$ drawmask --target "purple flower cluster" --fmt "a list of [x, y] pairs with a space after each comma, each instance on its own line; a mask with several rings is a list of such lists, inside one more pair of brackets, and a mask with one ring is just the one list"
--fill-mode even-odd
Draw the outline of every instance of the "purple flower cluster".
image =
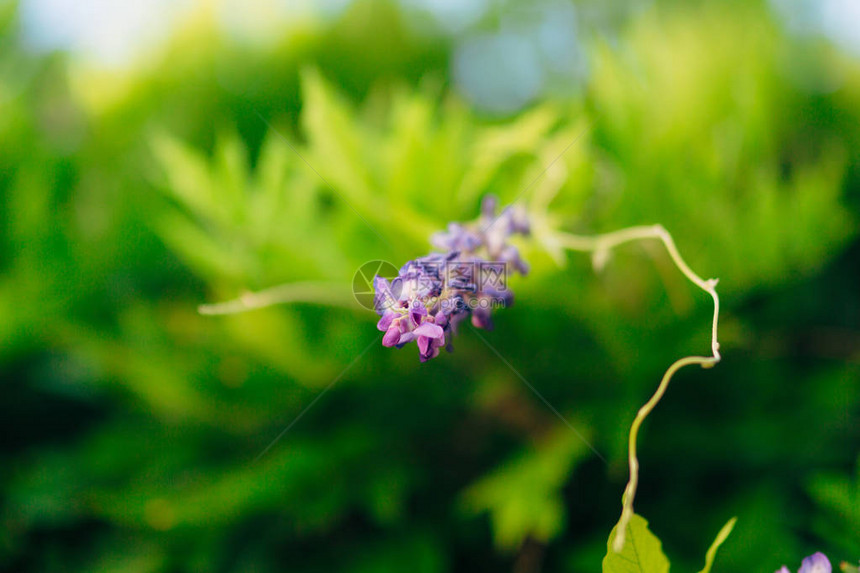
[[406, 263], [391, 281], [379, 276], [374, 277], [374, 306], [380, 317], [377, 328], [384, 332], [383, 345], [401, 347], [413, 341], [417, 343], [421, 362], [437, 357], [443, 346], [451, 350], [451, 340], [456, 333], [458, 324], [469, 316], [474, 327], [492, 329], [491, 309], [511, 305], [514, 297], [505, 284], [509, 267], [523, 275], [528, 269], [517, 249], [507, 241], [511, 235], [529, 233], [528, 223], [523, 215], [508, 207], [496, 216], [497, 204], [495, 197], [486, 197], [482, 204], [482, 213], [479, 220], [470, 224], [451, 223], [447, 232], [434, 234], [432, 245], [444, 251], [430, 254]]
[[430, 239], [434, 247], [450, 252], [456, 251], [466, 254], [474, 254], [483, 250], [487, 260], [501, 261], [509, 264], [522, 275], [528, 273], [528, 267], [521, 259], [516, 247], [508, 243], [509, 236], [517, 234], [528, 235], [530, 231], [529, 223], [525, 213], [510, 206], [502, 210], [501, 214], [496, 215], [498, 202], [495, 196], [487, 195], [482, 202], [481, 215], [477, 222], [470, 225], [458, 223], [450, 223], [446, 232], [435, 233]]
[[[826, 556], [823, 553], [817, 552], [812, 555], [804, 559], [798, 573], [831, 573], [832, 569], [831, 564]], [[787, 566], [783, 566], [775, 573], [791, 573]]]

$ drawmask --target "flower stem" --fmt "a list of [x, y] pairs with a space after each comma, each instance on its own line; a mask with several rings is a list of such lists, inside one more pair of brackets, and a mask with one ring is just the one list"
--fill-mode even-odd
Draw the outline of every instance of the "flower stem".
[[547, 238], [559, 246], [575, 251], [592, 252], [596, 267], [602, 266], [612, 248], [628, 242], [647, 239], [657, 239], [663, 243], [673, 262], [686, 278], [712, 297], [714, 306], [712, 326], [711, 356], [689, 356], [678, 359], [666, 370], [657, 389], [651, 398], [640, 408], [630, 428], [628, 448], [628, 459], [630, 476], [622, 498], [622, 512], [616, 528], [616, 535], [613, 547], [614, 551], [619, 552], [623, 549], [628, 524], [633, 514], [633, 504], [639, 481], [639, 463], [637, 455], [637, 436], [642, 423], [663, 397], [674, 374], [683, 367], [690, 365], [699, 365], [704, 368], [710, 368], [720, 361], [718, 336], [719, 298], [716, 291], [717, 279], [704, 280], [691, 270], [680, 254], [671, 236], [665, 228], [660, 225], [653, 226], [639, 226], [595, 236], [581, 236], [564, 233], [554, 233]]

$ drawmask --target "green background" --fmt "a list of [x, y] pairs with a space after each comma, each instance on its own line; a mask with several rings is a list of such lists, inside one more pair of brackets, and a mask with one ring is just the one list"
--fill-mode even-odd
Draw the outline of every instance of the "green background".
[[[458, 40], [408, 19], [395, 4], [359, 0], [333, 18], [294, 23], [271, 41], [254, 45], [229, 36], [205, 8], [184, 19], [167, 43], [125, 70], [95, 70], [64, 54], [27, 51], [15, 4], [3, 4], [0, 28], [0, 567], [12, 571], [598, 571], [627, 477], [626, 434], [633, 417], [673, 359], [709, 350], [710, 300], [684, 280], [657, 243], [624, 246], [596, 273], [587, 254], [549, 252], [537, 241], [518, 241], [533, 271], [510, 280], [517, 304], [497, 313], [494, 332], [462, 331], [452, 352], [420, 365], [414, 345], [397, 351], [379, 345], [375, 314], [350, 304], [352, 275], [365, 261], [403, 262], [429, 252], [428, 236], [451, 221], [471, 220], [487, 192], [547, 215], [534, 224], [586, 234], [657, 222], [665, 226], [696, 273], [720, 279], [722, 363], [712, 370], [683, 369], [640, 434], [641, 485], [635, 507], [659, 537], [675, 571], [697, 571], [717, 530], [733, 515], [739, 523], [717, 556], [715, 571], [771, 571], [820, 549], [836, 561], [860, 559], [860, 376], [860, 63], [817, 35], [791, 35], [767, 4], [662, 2], [614, 15], [582, 37], [590, 55], [587, 80], [569, 93], [543, 93], [518, 111], [500, 115], [484, 112], [459, 93], [449, 65]], [[199, 316], [195, 307], [285, 282], [311, 280], [343, 285], [339, 296], [223, 317]], [[523, 383], [520, 374], [594, 445], [604, 463]], [[326, 392], [263, 457], [255, 459], [321, 392]], [[498, 4], [475, 28], [493, 30], [506, 4]]]

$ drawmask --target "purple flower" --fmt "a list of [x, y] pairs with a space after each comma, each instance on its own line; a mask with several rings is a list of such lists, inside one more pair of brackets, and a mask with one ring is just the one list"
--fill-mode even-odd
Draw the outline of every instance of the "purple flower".
[[[817, 552], [804, 559], [798, 573], [831, 573], [832, 569], [831, 564], [826, 556], [822, 552]], [[787, 566], [783, 566], [775, 573], [791, 573]]]
[[496, 200], [490, 196], [483, 201], [481, 220], [471, 224], [451, 223], [447, 232], [434, 235], [433, 244], [445, 252], [435, 253], [407, 262], [390, 282], [382, 277], [374, 277], [374, 306], [380, 318], [376, 327], [383, 332], [383, 346], [400, 348], [411, 342], [416, 342], [421, 362], [437, 357], [442, 346], [452, 349], [451, 341], [460, 322], [470, 316], [474, 327], [492, 329], [491, 312], [493, 308], [511, 306], [514, 297], [504, 283], [508, 266], [523, 274], [528, 270], [516, 248], [507, 242], [509, 236], [516, 233], [524, 234], [528, 232], [527, 220], [511, 209], [506, 209], [496, 218]]
[[469, 229], [458, 223], [449, 223], [447, 232], [439, 232], [434, 234], [431, 238], [431, 242], [435, 247], [449, 251], [460, 251], [471, 252], [477, 250], [483, 243], [481, 236], [477, 233]]
[[470, 224], [450, 223], [447, 231], [434, 234], [431, 238], [431, 242], [435, 247], [448, 251], [456, 250], [467, 256], [477, 256], [483, 260], [506, 263], [522, 274], [528, 273], [528, 267], [521, 259], [518, 250], [507, 241], [513, 234], [528, 235], [530, 231], [528, 220], [523, 211], [510, 206], [505, 208], [497, 215], [497, 199], [491, 195], [487, 195], [482, 202], [480, 219]]
[[445, 341], [445, 334], [443, 328], [437, 324], [432, 323], [428, 321], [423, 323], [415, 329], [414, 333], [417, 337], [417, 343], [420, 354], [420, 359], [422, 362], [434, 357], [438, 356], [440, 347], [444, 345]]
[[376, 327], [385, 333], [382, 342], [384, 346], [399, 348], [410, 342], [416, 341], [422, 362], [437, 356], [441, 347], [445, 345], [451, 326], [448, 317], [450, 313], [443, 312], [440, 302], [444, 287], [443, 271], [445, 263], [457, 253], [446, 256], [436, 254], [410, 261], [401, 268], [397, 277], [390, 282], [386, 279], [378, 276], [374, 278], [375, 306], [380, 318]]
[[803, 560], [801, 567], [798, 573], [831, 573], [831, 565], [827, 557], [822, 552], [817, 552]]

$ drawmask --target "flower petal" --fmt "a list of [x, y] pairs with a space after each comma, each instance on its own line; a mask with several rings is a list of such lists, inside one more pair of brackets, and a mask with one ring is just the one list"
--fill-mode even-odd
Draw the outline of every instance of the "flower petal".
[[430, 346], [430, 341], [431, 339], [426, 336], [419, 336], [417, 342], [420, 354], [423, 356], [427, 354]]
[[382, 292], [389, 289], [390, 287], [389, 281], [383, 277], [375, 275], [373, 279], [373, 287], [376, 292]]
[[422, 317], [427, 317], [427, 310], [423, 304], [416, 300], [413, 303], [410, 309], [410, 317], [415, 326], [420, 325], [422, 321]]
[[822, 552], [817, 552], [803, 560], [801, 567], [798, 573], [831, 573], [832, 569], [831, 565], [827, 557]]
[[373, 280], [374, 296], [373, 300], [375, 309], [380, 316], [397, 304], [397, 298], [392, 294], [391, 286], [386, 279], [377, 275]]
[[444, 330], [439, 326], [429, 322], [424, 322], [413, 331], [416, 335], [430, 338], [444, 340]]
[[401, 337], [401, 332], [398, 324], [395, 322], [391, 324], [391, 325], [383, 337], [382, 342], [383, 346], [390, 347], [397, 345]]
[[472, 311], [471, 322], [475, 327], [487, 330], [493, 330], [493, 322], [489, 308], [479, 306]]
[[493, 219], [496, 215], [497, 210], [498, 206], [498, 199], [495, 195], [487, 194], [483, 199], [481, 205], [481, 215], [488, 219]]
[[384, 332], [388, 330], [392, 322], [397, 315], [398, 314], [390, 311], [386, 311], [382, 316], [377, 324], [377, 329]]

